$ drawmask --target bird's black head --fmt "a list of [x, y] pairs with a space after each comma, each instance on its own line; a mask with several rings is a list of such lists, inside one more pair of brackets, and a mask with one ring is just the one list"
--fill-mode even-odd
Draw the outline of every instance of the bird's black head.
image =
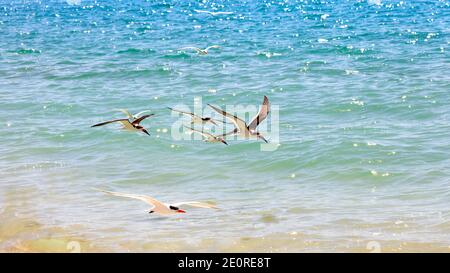
[[180, 209], [177, 207], [173, 206], [169, 206], [170, 209], [176, 211], [178, 213], [187, 213], [185, 211]]

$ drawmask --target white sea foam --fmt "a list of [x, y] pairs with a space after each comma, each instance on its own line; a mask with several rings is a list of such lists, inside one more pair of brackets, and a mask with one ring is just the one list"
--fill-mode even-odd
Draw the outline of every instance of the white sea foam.
[[257, 52], [257, 55], [262, 55], [268, 58], [277, 57], [275, 56], [279, 56], [283, 55], [281, 53], [265, 52]]
[[67, 4], [72, 5], [79, 5], [81, 4], [81, 0], [66, 0]]
[[377, 6], [382, 5], [382, 1], [380, 0], [369, 0], [367, 1], [369, 5], [379, 5]]
[[320, 19], [321, 17], [321, 20], [325, 20], [331, 15], [327, 14], [322, 14], [324, 15], [321, 15]]
[[346, 75], [354, 75], [359, 74], [359, 71], [355, 70], [345, 70]]

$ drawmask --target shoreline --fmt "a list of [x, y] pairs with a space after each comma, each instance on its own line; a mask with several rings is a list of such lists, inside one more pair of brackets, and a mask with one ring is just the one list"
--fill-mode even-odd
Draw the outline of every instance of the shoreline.
[[86, 231], [77, 231], [59, 227], [49, 227], [41, 224], [35, 220], [23, 218], [10, 219], [0, 227], [0, 253], [33, 253], [37, 252], [76, 253], [82, 252], [93, 253], [97, 252], [108, 253], [138, 252], [161, 253], [182, 252], [180, 253], [195, 252], [218, 253], [216, 252], [235, 253], [241, 252], [246, 253], [253, 252], [272, 253], [295, 252], [318, 252], [385, 253], [429, 252], [436, 253], [450, 253], [450, 244], [447, 246], [442, 243], [395, 240], [387, 240], [380, 238], [370, 240], [369, 238], [356, 237], [349, 240], [344, 239], [328, 240], [319, 236], [303, 234], [298, 232], [284, 233], [273, 233], [266, 236], [221, 238], [205, 238], [196, 242], [188, 242], [188, 240], [168, 240], [162, 239], [145, 241], [122, 238], [118, 239], [111, 236], [101, 238], [82, 235]]

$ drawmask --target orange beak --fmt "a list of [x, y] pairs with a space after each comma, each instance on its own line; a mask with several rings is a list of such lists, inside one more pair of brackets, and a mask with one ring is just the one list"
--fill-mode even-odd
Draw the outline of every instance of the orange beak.
[[176, 213], [186, 213], [186, 211], [180, 209], [176, 211], [178, 212]]

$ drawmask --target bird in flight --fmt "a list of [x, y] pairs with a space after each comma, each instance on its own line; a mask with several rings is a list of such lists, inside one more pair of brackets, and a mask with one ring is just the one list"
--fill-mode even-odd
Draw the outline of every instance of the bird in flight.
[[217, 49], [221, 47], [217, 45], [212, 45], [214, 46], [210, 46], [204, 49], [203, 49], [196, 47], [185, 47], [178, 49], [181, 50], [194, 50], [196, 51], [198, 55], [206, 55], [208, 54], [210, 49]]
[[186, 112], [174, 109], [170, 107], [167, 108], [171, 110], [172, 111], [177, 112], [187, 116], [191, 117], [191, 124], [199, 124], [203, 125], [209, 123], [210, 123], [217, 126], [218, 124], [215, 122], [220, 122], [224, 123], [223, 121], [215, 120], [210, 117], [201, 117], [190, 112]]
[[232, 12], [214, 12], [203, 10], [194, 10], [195, 12], [200, 13], [206, 13], [214, 16], [219, 15], [229, 15], [234, 13]]
[[217, 207], [209, 203], [193, 201], [189, 202], [180, 202], [169, 204], [161, 202], [149, 196], [145, 195], [131, 194], [116, 192], [109, 191], [100, 189], [94, 189], [103, 192], [110, 195], [140, 200], [150, 205], [151, 207], [148, 213], [153, 213], [165, 216], [172, 215], [180, 213], [185, 213], [187, 212], [179, 207], [184, 206], [188, 206], [192, 207], [214, 209], [218, 209]]
[[135, 131], [142, 132], [148, 135], [150, 135], [146, 129], [142, 126], [140, 124], [143, 120], [149, 117], [155, 115], [153, 114], [148, 114], [150, 115], [145, 115], [131, 121], [128, 119], [117, 119], [104, 122], [93, 125], [90, 127], [96, 127], [106, 125], [112, 123], [118, 122], [122, 124], [122, 129], [130, 131]]
[[151, 111], [149, 110], [145, 110], [135, 114], [134, 115], [130, 113], [127, 109], [115, 109], [116, 111], [120, 111], [124, 113], [124, 114], [127, 115], [128, 120], [129, 119], [135, 119], [139, 118], [142, 114]]
[[234, 115], [228, 113], [219, 108], [209, 104], [208, 105], [213, 109], [231, 121], [235, 125], [235, 129], [232, 131], [223, 135], [222, 134], [222, 138], [228, 135], [237, 135], [246, 138], [252, 138], [261, 139], [265, 142], [268, 143], [264, 136], [257, 131], [256, 130], [257, 126], [267, 117], [270, 111], [270, 104], [268, 99], [265, 95], [261, 108], [257, 114], [252, 120], [249, 125], [243, 120]]
[[212, 143], [217, 142], [221, 142], [225, 144], [225, 145], [229, 145], [228, 144], [223, 138], [219, 136], [215, 136], [210, 133], [202, 131], [197, 130], [192, 128], [190, 128], [186, 126], [183, 127], [187, 128], [191, 133], [197, 133], [203, 136], [205, 142], [210, 142]]

